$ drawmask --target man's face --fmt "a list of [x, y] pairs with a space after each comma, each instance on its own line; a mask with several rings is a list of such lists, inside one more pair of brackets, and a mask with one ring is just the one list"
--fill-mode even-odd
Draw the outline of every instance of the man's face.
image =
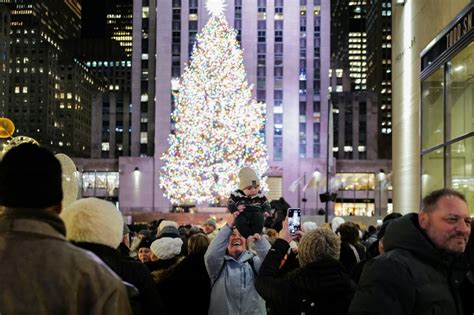
[[254, 196], [258, 194], [259, 190], [259, 186], [257, 185], [255, 186], [249, 186], [242, 190], [246, 196]]
[[427, 213], [421, 212], [419, 216], [419, 220], [420, 226], [427, 234], [436, 247], [447, 252], [458, 254], [464, 252], [470, 234], [471, 226], [471, 220], [469, 210], [467, 204], [459, 198], [454, 196], [444, 196], [438, 200], [436, 208]]
[[244, 237], [240, 235], [240, 234], [238, 230], [234, 228], [229, 240], [227, 249], [230, 256], [232, 256], [236, 258], [238, 258], [242, 252], [246, 249], [246, 241]]
[[143, 247], [138, 250], [138, 256], [139, 260], [143, 263], [147, 262], [151, 260], [151, 252], [150, 248]]

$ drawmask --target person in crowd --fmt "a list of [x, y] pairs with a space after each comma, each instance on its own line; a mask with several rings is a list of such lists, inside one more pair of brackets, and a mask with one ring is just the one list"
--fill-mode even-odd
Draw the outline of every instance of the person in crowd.
[[356, 284], [359, 283], [361, 275], [366, 263], [370, 260], [376, 257], [385, 253], [384, 247], [384, 243], [383, 241], [386, 230], [388, 226], [392, 221], [393, 220], [386, 220], [382, 225], [378, 233], [377, 234], [377, 240], [373, 243], [372, 248], [376, 243], [377, 247], [376, 255], [372, 256], [368, 256], [366, 260], [361, 260], [352, 270], [351, 274], [351, 278], [353, 279]]
[[209, 246], [205, 255], [205, 265], [211, 281], [211, 298], [209, 310], [209, 315], [236, 314], [265, 314], [265, 303], [255, 290], [254, 282], [262, 261], [270, 248], [270, 245], [267, 240], [257, 233], [251, 237], [255, 243], [256, 255], [246, 249], [247, 240], [240, 234], [237, 228], [234, 228], [233, 223], [235, 217], [241, 215], [239, 211], [236, 211], [221, 229], [214, 240]]
[[209, 218], [204, 222], [203, 227], [203, 229], [205, 233], [211, 242], [216, 236], [218, 231], [216, 227], [216, 220], [213, 218]]
[[146, 263], [151, 261], [151, 252], [150, 247], [152, 243], [153, 242], [149, 239], [145, 238], [141, 240], [138, 246], [138, 260], [143, 263]]
[[113, 270], [118, 275], [125, 281], [135, 286], [139, 290], [138, 303], [138, 307], [134, 308], [134, 313], [143, 314], [153, 314], [161, 309], [160, 299], [154, 283], [149, 271], [143, 264], [133, 260], [129, 257], [123, 257], [118, 249], [123, 237], [123, 222], [122, 215], [112, 203], [95, 198], [85, 198], [74, 202], [64, 209], [61, 216], [66, 226], [66, 237], [76, 245], [95, 254]]
[[182, 246], [182, 239], [180, 238], [163, 237], [154, 241], [151, 246], [152, 255], [151, 256], [152, 262], [148, 265], [152, 267], [152, 275], [159, 293], [163, 300], [164, 308], [163, 314], [176, 314], [179, 306], [177, 298], [182, 296], [176, 288], [176, 282], [172, 279], [175, 269], [183, 258], [180, 254]]
[[7, 151], [0, 164], [0, 206], [2, 214], [0, 218], [0, 291], [0, 314], [132, 314], [126, 290], [122, 280], [114, 273], [94, 254], [79, 248], [68, 242], [65, 237], [66, 229], [59, 215], [62, 209], [63, 190], [61, 165], [51, 152], [34, 144], [22, 144]]
[[474, 298], [473, 300], [474, 292], [474, 234], [472, 231], [473, 222], [471, 222], [471, 232], [468, 243], [465, 250], [464, 255], [469, 267], [466, 278], [462, 282], [459, 289], [464, 309], [464, 315], [470, 315], [474, 314]]
[[373, 244], [377, 239], [377, 229], [375, 226], [371, 225], [370, 225], [367, 230], [363, 234], [362, 240], [362, 244], [368, 249], [372, 243]]
[[[118, 247], [118, 249], [122, 257], [125, 258], [129, 259], [134, 260], [134, 256], [136, 259], [136, 253], [132, 253], [131, 248], [130, 250], [131, 244], [131, 233], [129, 227], [124, 221], [123, 226], [122, 239]], [[131, 256], [134, 255], [133, 257]]]
[[270, 242], [268, 243], [273, 244], [274, 242], [278, 237], [278, 233], [275, 229], [271, 228], [266, 228], [265, 231], [266, 232], [262, 235]]
[[179, 263], [182, 258], [181, 253], [182, 239], [180, 238], [163, 237], [156, 240], [152, 243], [150, 247], [151, 253], [151, 261], [146, 263], [146, 265], [150, 270], [155, 281], [157, 283], [161, 280], [162, 276], [166, 277], [172, 269]]
[[[377, 240], [370, 245], [367, 251], [367, 258], [372, 258], [377, 256], [381, 254], [379, 250], [379, 241], [383, 238], [379, 236], [378, 235], [379, 231], [377, 235]], [[401, 214], [396, 212], [392, 212], [384, 217], [383, 219], [383, 223], [381, 229], [385, 223], [403, 216]], [[384, 232], [381, 234], [384, 235]]]
[[340, 261], [345, 267], [348, 272], [351, 273], [358, 262], [366, 259], [366, 250], [364, 246], [360, 243], [359, 233], [359, 229], [357, 225], [352, 222], [345, 222], [339, 226], [336, 233], [340, 235], [341, 240], [340, 255]]
[[305, 232], [309, 232], [318, 228], [317, 223], [312, 221], [307, 221], [302, 224], [302, 230]]
[[175, 238], [181, 238], [182, 242], [182, 247], [180, 255], [185, 256], [187, 255], [187, 243], [188, 237], [186, 236], [181, 236], [177, 227], [177, 223], [173, 221], [167, 221], [167, 220], [162, 222], [163, 225], [160, 225], [159, 230], [158, 228], [157, 239], [159, 239], [164, 237]]
[[253, 169], [249, 167], [243, 167], [239, 173], [239, 189], [232, 192], [228, 200], [228, 208], [231, 213], [239, 212], [241, 215], [235, 217], [235, 225], [243, 237], [246, 238], [256, 233], [261, 234], [264, 226], [264, 221], [265, 217], [271, 216], [271, 211], [270, 204], [265, 196], [260, 190], [260, 181]]
[[281, 276], [280, 267], [289, 248], [288, 240], [293, 239], [288, 233], [287, 228], [283, 228], [280, 234], [282, 238], [277, 239], [263, 262], [255, 285], [258, 292], [265, 300], [269, 306], [271, 314], [326, 314], [345, 315], [347, 311], [356, 286], [352, 281], [339, 260], [340, 244], [340, 239], [335, 233], [328, 229], [322, 228], [317, 228], [303, 234], [298, 249], [298, 258], [301, 267], [295, 269], [292, 273]]
[[283, 197], [278, 198], [280, 199], [275, 200], [271, 200], [270, 205], [271, 209], [273, 209], [273, 217], [271, 218], [271, 222], [270, 226], [265, 225], [267, 226], [266, 227], [274, 228], [278, 233], [283, 227], [283, 223], [287, 215], [287, 210], [291, 207]]
[[[204, 261], [204, 255], [210, 243], [210, 241], [204, 233], [199, 233], [191, 236], [188, 241], [188, 256], [183, 259], [176, 267], [169, 280], [170, 286], [171, 287], [169, 297], [171, 301], [171, 305], [175, 305], [174, 314], [185, 314], [206, 315], [209, 308], [211, 289], [211, 285]], [[188, 290], [193, 289], [193, 299], [186, 303], [181, 303], [183, 290]]]
[[446, 314], [455, 315], [463, 313], [457, 286], [466, 277], [466, 269], [461, 256], [465, 249], [471, 230], [471, 221], [469, 209], [464, 195], [454, 190], [446, 188], [434, 191], [423, 198], [420, 212], [408, 214], [391, 222], [385, 233], [383, 242], [385, 253], [370, 261], [365, 266], [353, 300], [350, 307], [349, 314], [382, 314], [386, 315], [395, 314], [417, 315], [424, 314]]

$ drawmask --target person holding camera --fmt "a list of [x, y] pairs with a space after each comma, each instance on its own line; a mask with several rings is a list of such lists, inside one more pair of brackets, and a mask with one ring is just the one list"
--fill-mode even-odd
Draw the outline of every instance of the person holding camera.
[[[355, 290], [355, 284], [350, 278], [343, 266], [339, 261], [340, 243], [339, 237], [329, 229], [317, 228], [306, 233], [298, 231], [294, 237], [288, 234], [288, 224], [284, 224], [284, 227], [280, 233], [280, 238], [276, 240], [262, 264], [255, 285], [257, 291], [267, 303], [270, 308], [269, 314], [346, 314]], [[298, 256], [300, 267], [288, 274], [282, 276], [280, 270], [290, 247], [288, 241], [302, 235], [298, 248]]]

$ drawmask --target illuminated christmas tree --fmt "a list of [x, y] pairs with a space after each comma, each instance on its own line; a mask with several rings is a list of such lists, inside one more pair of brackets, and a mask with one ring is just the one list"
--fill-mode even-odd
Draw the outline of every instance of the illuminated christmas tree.
[[[208, 0], [207, 7], [211, 15], [210, 19], [197, 37], [190, 62], [185, 68], [179, 81], [175, 101], [175, 109], [171, 116], [175, 124], [175, 130], [169, 136], [169, 149], [163, 154], [162, 159], [165, 163], [160, 172], [160, 185], [166, 196], [173, 204], [206, 202], [215, 203], [226, 197], [237, 187], [238, 173], [243, 166], [249, 166], [255, 169], [258, 175], [262, 176], [268, 169], [266, 150], [262, 134], [264, 126], [265, 105], [252, 99], [252, 87], [248, 84], [244, 67], [242, 52], [236, 39], [236, 32], [230, 27], [223, 14], [224, 0]], [[265, 177], [262, 182], [265, 186]]]

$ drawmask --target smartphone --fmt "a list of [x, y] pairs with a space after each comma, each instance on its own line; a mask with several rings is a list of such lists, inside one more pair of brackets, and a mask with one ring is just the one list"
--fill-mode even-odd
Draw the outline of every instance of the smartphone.
[[288, 230], [290, 234], [291, 235], [295, 235], [297, 231], [301, 229], [301, 212], [300, 208], [289, 208], [288, 211]]

